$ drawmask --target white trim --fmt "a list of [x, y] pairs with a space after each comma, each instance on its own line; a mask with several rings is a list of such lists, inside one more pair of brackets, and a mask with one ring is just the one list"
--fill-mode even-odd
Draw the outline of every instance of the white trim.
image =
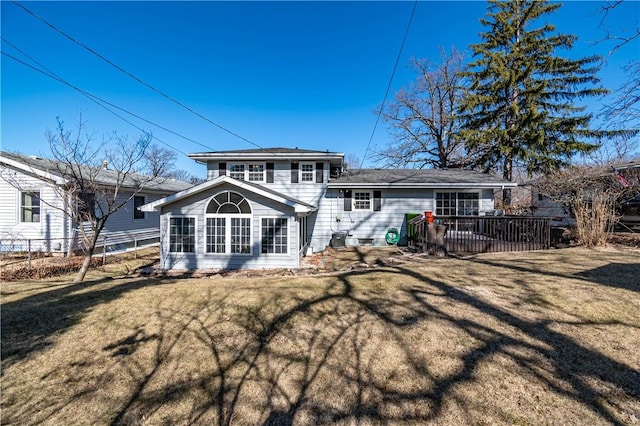
[[[167, 222], [167, 247], [166, 247], [168, 255], [187, 255], [191, 254], [195, 255], [198, 254], [198, 219], [197, 215], [168, 215]], [[183, 251], [173, 252], [171, 250], [171, 218], [190, 218], [194, 219], [194, 252], [187, 252]]]
[[285, 196], [284, 194], [280, 195], [267, 191], [252, 183], [237, 180], [227, 176], [221, 176], [214, 179], [192, 187], [147, 204], [140, 209], [144, 211], [151, 211], [158, 210], [162, 207], [217, 186], [226, 183], [236, 187], [267, 198], [288, 206], [292, 207], [297, 214], [307, 214], [316, 211], [318, 208], [305, 204], [303, 204]]
[[[242, 194], [238, 192], [230, 190], [224, 190], [218, 192], [209, 198], [205, 205], [203, 214], [204, 218], [204, 243], [203, 252], [205, 256], [227, 257], [232, 256], [253, 256], [253, 245], [254, 241], [253, 236], [253, 213], [254, 209], [250, 201]], [[215, 198], [222, 194], [233, 193], [243, 198], [239, 203], [246, 202], [250, 209], [250, 213], [207, 213], [208, 207]], [[249, 219], [249, 253], [231, 253], [232, 240], [231, 229], [231, 221], [236, 218], [245, 219]], [[224, 228], [225, 236], [225, 253], [210, 252], [206, 249], [209, 243], [209, 236], [207, 228], [207, 219], [221, 218], [226, 219]]]
[[[314, 162], [309, 161], [305, 161], [303, 162], [299, 162], [298, 167], [298, 172], [299, 174], [298, 179], [298, 183], [301, 184], [312, 184], [316, 183], [316, 163]], [[306, 180], [308, 181], [303, 180], [303, 175], [304, 173], [308, 173], [310, 172], [303, 172], [303, 165], [311, 165], [312, 168], [311, 172], [311, 180]]]
[[5, 163], [20, 170], [31, 173], [45, 180], [51, 181], [58, 185], [64, 185], [68, 181], [60, 176], [47, 172], [40, 169], [25, 165], [24, 163], [11, 159], [4, 156], [0, 156], [0, 161]]
[[336, 152], [314, 152], [306, 153], [284, 152], [262, 152], [252, 153], [230, 152], [224, 153], [199, 153], [189, 154], [188, 157], [196, 161], [200, 162], [224, 160], [255, 160], [264, 161], [268, 159], [296, 161], [297, 160], [305, 161], [324, 160], [344, 160], [344, 153]]
[[369, 189], [413, 188], [434, 189], [446, 190], [450, 188], [457, 189], [496, 189], [513, 188], [517, 186], [517, 183], [513, 182], [497, 183], [362, 183], [354, 181], [355, 182], [341, 183], [329, 183], [327, 188], [334, 189], [344, 189], [342, 188], [350, 189], [354, 187]]
[[[352, 204], [352, 211], [373, 211], [373, 202], [374, 198], [373, 195], [373, 191], [367, 190], [359, 190], [353, 189], [352, 192], [352, 198], [351, 196]], [[366, 201], [364, 200], [356, 200], [356, 193], [367, 194], [369, 194], [369, 208], [356, 208], [356, 202], [359, 201]]]

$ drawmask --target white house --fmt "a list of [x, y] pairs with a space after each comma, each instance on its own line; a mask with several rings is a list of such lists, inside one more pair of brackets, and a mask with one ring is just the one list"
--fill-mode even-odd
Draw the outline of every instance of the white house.
[[405, 234], [407, 213], [433, 212], [436, 216], [455, 215], [479, 216], [494, 209], [494, 190], [517, 185], [491, 175], [465, 170], [365, 170], [343, 171], [344, 153], [282, 148], [273, 148], [190, 154], [190, 158], [207, 166], [207, 181], [201, 184], [142, 206], [143, 211], [161, 213], [161, 268], [166, 269], [183, 269], [294, 268], [299, 266], [300, 257], [309, 250], [321, 251], [338, 238], [347, 244], [384, 244], [388, 229], [395, 228]]
[[[62, 196], [63, 191], [58, 191], [54, 187], [64, 188], [68, 181], [60, 172], [54, 161], [38, 157], [0, 151], [0, 230], [0, 246], [5, 250], [11, 249], [8, 245], [18, 245], [17, 249], [26, 250], [27, 240], [31, 245], [31, 251], [67, 252], [73, 243], [76, 230], [72, 221], [65, 211], [75, 207]], [[192, 185], [187, 183], [170, 179], [154, 180], [137, 194], [122, 209], [111, 215], [102, 234], [133, 232], [148, 230], [158, 230], [160, 220], [158, 212], [142, 212], [140, 206], [187, 188]], [[114, 184], [117, 172], [105, 168], [99, 171], [98, 178], [106, 186]], [[135, 182], [125, 182], [121, 196], [123, 200], [132, 195]], [[95, 194], [81, 194], [85, 200], [94, 200]]]

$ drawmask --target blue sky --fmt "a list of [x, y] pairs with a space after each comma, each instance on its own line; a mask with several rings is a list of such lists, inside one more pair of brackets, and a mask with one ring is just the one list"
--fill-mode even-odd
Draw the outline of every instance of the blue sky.
[[[181, 153], [280, 146], [345, 152], [363, 158], [376, 121], [374, 110], [382, 102], [414, 3], [399, 2], [21, 2], [26, 8], [143, 81], [184, 104], [211, 121], [243, 137], [243, 141], [140, 84], [38, 20], [11, 1], [1, 1], [2, 51], [32, 64], [16, 47], [77, 87], [197, 142], [192, 142], [119, 112], [135, 125], [151, 133], [164, 143], [179, 150], [177, 166], [203, 178], [206, 170]], [[99, 135], [114, 132], [137, 139], [141, 132], [72, 89], [2, 55], [1, 62], [1, 149], [45, 156], [49, 155], [45, 132], [55, 127], [58, 116], [72, 129], [81, 113], [88, 129]], [[388, 97], [416, 77], [408, 67], [409, 57], [439, 59], [439, 47], [467, 50], [469, 45], [479, 42], [478, 34], [484, 30], [478, 20], [486, 14], [487, 3], [478, 1], [419, 1]], [[601, 26], [600, 1], [570, 1], [547, 19], [562, 31], [580, 37], [571, 55], [607, 54], [612, 43], [594, 43], [605, 35], [607, 29], [618, 34], [636, 24], [640, 16], [640, 1], [622, 3]], [[621, 66], [640, 54], [638, 40], [613, 54], [600, 74], [604, 86], [614, 90], [622, 81]], [[391, 142], [386, 125], [380, 121], [369, 149], [379, 149]], [[596, 112], [601, 101], [588, 103], [589, 110]], [[365, 159], [365, 167], [374, 165]]]

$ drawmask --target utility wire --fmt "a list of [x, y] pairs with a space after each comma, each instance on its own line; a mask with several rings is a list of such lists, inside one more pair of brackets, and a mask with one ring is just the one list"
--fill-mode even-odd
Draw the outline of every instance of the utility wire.
[[375, 123], [360, 165], [360, 168], [362, 168], [367, 155], [378, 125], [380, 120], [381, 115], [390, 90], [405, 43], [409, 32], [418, 2], [418, 0], [415, 0], [407, 26], [405, 31], [399, 51], [394, 65], [392, 73], [390, 77], [380, 109], [377, 114]]
[[98, 105], [117, 117], [129, 124], [143, 133], [148, 135], [159, 142], [180, 153], [188, 157], [188, 154], [162, 140], [133, 123], [117, 113], [111, 110], [101, 103], [102, 102], [111, 105], [136, 117], [136, 115], [127, 111], [108, 102], [77, 87], [52, 73], [39, 69], [12, 55], [3, 51], [1, 53], [5, 56], [21, 64], [55, 80], [77, 91], [85, 96]]
[[158, 94], [171, 101], [214, 126], [228, 133], [233, 136], [242, 140], [258, 148], [264, 148], [252, 141], [216, 123], [174, 98], [151, 85], [119, 66], [91, 48], [82, 43], [47, 21], [24, 6], [15, 0], [11, 1], [29, 14], [65, 37], [74, 43], [80, 46], [129, 77]]
[[[77, 91], [91, 100], [97, 103], [101, 102], [119, 110], [134, 117], [160, 129], [207, 149], [213, 150], [211, 148], [195, 140], [167, 128], [161, 125], [149, 120], [93, 94], [72, 84], [65, 80], [43, 64], [19, 48], [4, 37], [0, 37], [1, 40], [7, 44], [40, 67], [41, 69], [36, 68], [23, 61], [3, 52], [2, 53], [14, 60], [59, 82]], [[182, 153], [178, 148], [165, 144], [175, 150]], [[110, 113], [114, 112], [106, 108]], [[113, 114], [121, 118], [118, 114]], [[127, 123], [132, 124], [128, 120]], [[141, 128], [134, 126], [138, 129]]]

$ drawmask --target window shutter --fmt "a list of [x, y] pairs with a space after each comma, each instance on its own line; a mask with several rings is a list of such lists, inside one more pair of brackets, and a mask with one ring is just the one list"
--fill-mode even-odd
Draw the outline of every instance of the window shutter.
[[373, 210], [376, 211], [381, 211], [381, 191], [374, 191], [373, 194], [373, 199], [374, 197], [373, 204]]
[[220, 162], [219, 165], [219, 175], [217, 176], [225, 176], [226, 174], [226, 163], [222, 162]]
[[274, 183], [274, 163], [266, 163], [266, 182], [269, 183]]
[[316, 172], [315, 170], [316, 176], [316, 183], [323, 183], [324, 179], [324, 163], [320, 162], [316, 163]]
[[299, 167], [297, 162], [295, 163], [292, 162], [291, 165], [291, 183], [298, 183], [298, 167]]
[[352, 211], [352, 191], [350, 190], [345, 190], [344, 193], [344, 211]]

